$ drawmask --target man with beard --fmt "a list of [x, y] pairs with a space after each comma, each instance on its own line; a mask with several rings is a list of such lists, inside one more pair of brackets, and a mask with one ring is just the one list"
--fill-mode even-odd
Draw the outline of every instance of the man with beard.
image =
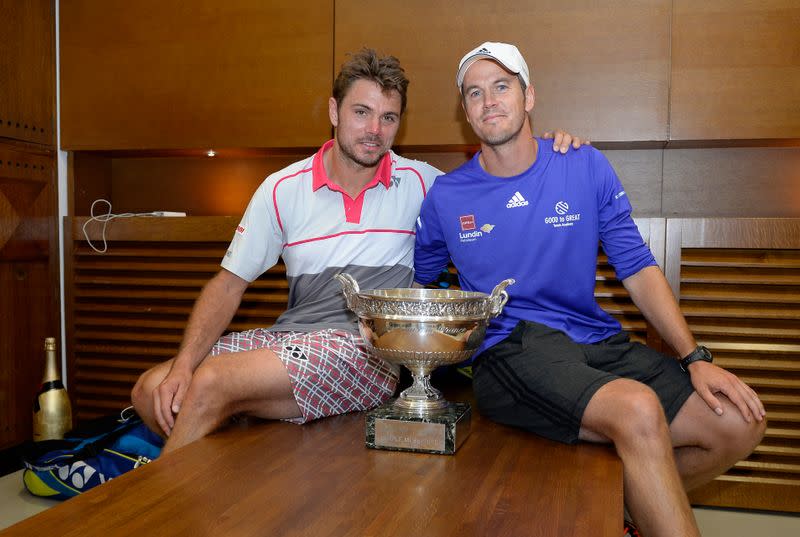
[[[438, 179], [421, 206], [415, 251], [415, 282], [428, 284], [452, 259], [464, 290], [490, 293], [495, 285], [506, 278], [516, 279], [501, 315], [490, 323], [484, 343], [473, 362], [473, 385], [478, 408], [487, 417], [567, 444], [582, 441], [613, 443], [623, 463], [625, 501], [632, 516], [647, 537], [699, 535], [685, 491], [709, 481], [752, 452], [765, 432], [764, 408], [757, 395], [737, 377], [711, 363], [711, 353], [695, 341], [665, 279], [631, 217], [631, 206], [616, 174], [602, 154], [591, 147], [553, 159], [549, 141], [532, 137], [529, 117], [535, 97], [526, 63], [514, 45], [487, 42], [462, 57], [456, 77], [466, 118], [480, 140], [482, 148], [471, 161]], [[681, 359], [677, 360], [638, 343], [631, 343], [617, 321], [601, 309], [594, 298], [598, 242], [603, 247], [616, 273], [643, 314]]]
[[[407, 79], [397, 59], [364, 49], [346, 62], [335, 80], [328, 110], [336, 135], [315, 154], [267, 177], [253, 196], [223, 260], [220, 272], [207, 283], [195, 304], [177, 356], [143, 373], [131, 393], [134, 406], [147, 425], [166, 436], [165, 453], [206, 435], [235, 414], [303, 422], [326, 416], [376, 407], [394, 394], [399, 369], [370, 356], [344, 303], [340, 286], [332, 277], [341, 272], [351, 273], [364, 288], [408, 287], [412, 281], [414, 226], [421, 202], [440, 171], [426, 163], [409, 160], [390, 151], [406, 104]], [[221, 336], [235, 313], [248, 285], [276, 263], [283, 256], [289, 283], [289, 306], [272, 327]], [[581, 142], [559, 133], [556, 144], [564, 153], [572, 142], [576, 148]]]

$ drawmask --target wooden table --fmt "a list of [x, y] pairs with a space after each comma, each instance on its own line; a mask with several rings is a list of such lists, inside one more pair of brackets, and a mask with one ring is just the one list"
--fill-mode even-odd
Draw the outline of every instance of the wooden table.
[[301, 426], [280, 422], [259, 422], [232, 426], [6, 529], [0, 536], [144, 536], [149, 535], [222, 536], [256, 535], [321, 537], [328, 536], [614, 536], [622, 534], [622, 464], [610, 447], [592, 445], [564, 446], [524, 432], [495, 424], [473, 413], [472, 432], [455, 456], [369, 450], [364, 447], [364, 414], [343, 415]]

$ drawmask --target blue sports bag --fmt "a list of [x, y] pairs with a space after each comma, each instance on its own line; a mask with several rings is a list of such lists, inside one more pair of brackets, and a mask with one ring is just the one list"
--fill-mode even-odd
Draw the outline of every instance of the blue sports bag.
[[28, 443], [21, 448], [22, 459], [24, 464], [23, 481], [26, 488], [33, 495], [58, 499], [70, 498], [157, 458], [163, 445], [163, 440], [146, 426], [130, 406], [118, 416], [107, 416], [93, 420], [67, 433], [63, 440], [49, 440]]

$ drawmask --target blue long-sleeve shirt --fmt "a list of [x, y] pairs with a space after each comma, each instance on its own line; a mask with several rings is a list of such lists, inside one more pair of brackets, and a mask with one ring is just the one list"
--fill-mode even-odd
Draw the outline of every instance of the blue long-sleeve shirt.
[[505, 338], [520, 320], [535, 321], [565, 332], [577, 343], [594, 343], [621, 331], [619, 323], [599, 307], [594, 297], [598, 244], [601, 244], [620, 281], [656, 262], [631, 217], [631, 206], [617, 175], [602, 153], [589, 146], [562, 155], [552, 152], [552, 141], [537, 139], [539, 146], [537, 159], [528, 170], [514, 177], [495, 177], [485, 172], [478, 161], [479, 154], [456, 170], [438, 178], [423, 203], [416, 230], [415, 259], [415, 281], [425, 284], [434, 280], [451, 259], [456, 267], [462, 289], [490, 293], [496, 284], [507, 278], [514, 278], [517, 283], [507, 288], [510, 298], [501, 315], [490, 323], [484, 343], [476, 355]]

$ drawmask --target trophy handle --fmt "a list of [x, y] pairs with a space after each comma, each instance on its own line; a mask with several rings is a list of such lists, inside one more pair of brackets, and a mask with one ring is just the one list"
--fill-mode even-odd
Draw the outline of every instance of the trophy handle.
[[348, 308], [353, 309], [354, 301], [354, 297], [361, 291], [357, 282], [351, 275], [345, 273], [341, 273], [334, 276], [342, 285], [346, 301]]
[[490, 299], [490, 306], [491, 308], [490, 313], [492, 317], [498, 316], [507, 302], [509, 297], [507, 292], [505, 290], [506, 287], [515, 283], [515, 279], [506, 279], [496, 285], [491, 294]]

